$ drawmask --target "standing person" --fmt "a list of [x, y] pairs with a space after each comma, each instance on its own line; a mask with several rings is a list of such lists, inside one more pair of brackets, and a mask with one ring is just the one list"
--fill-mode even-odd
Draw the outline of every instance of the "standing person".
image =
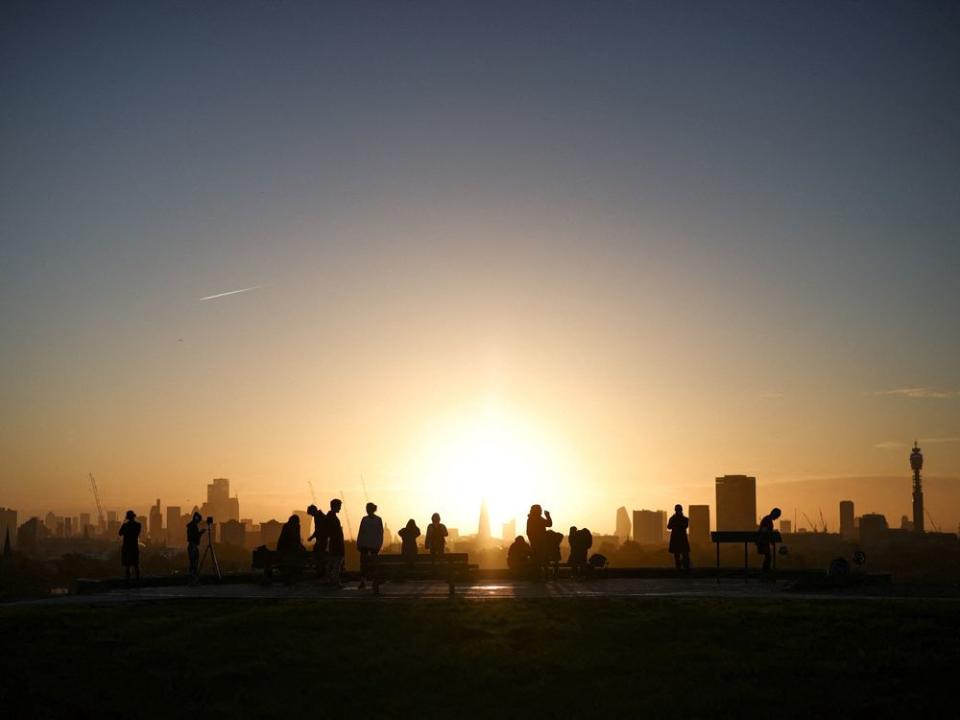
[[683, 507], [678, 503], [675, 507], [675, 513], [670, 519], [667, 526], [670, 531], [669, 550], [674, 556], [676, 569], [679, 571], [690, 572], [690, 547], [687, 532], [689, 520], [683, 513]]
[[308, 541], [314, 540], [314, 562], [317, 577], [323, 577], [325, 574], [327, 537], [325, 531], [325, 515], [316, 505], [312, 504], [307, 508], [307, 512], [314, 520], [314, 532], [308, 537]]
[[365, 585], [365, 580], [370, 571], [370, 566], [376, 562], [376, 557], [383, 546], [384, 530], [382, 519], [376, 515], [377, 506], [369, 501], [366, 505], [367, 515], [361, 519], [357, 537], [357, 545], [360, 555], [360, 576], [359, 589], [363, 589]]
[[587, 548], [583, 546], [583, 538], [576, 526], [569, 527], [568, 541], [570, 549], [568, 564], [571, 568], [571, 573], [575, 577], [581, 574], [586, 564], [587, 560], [586, 556]]
[[762, 571], [765, 577], [768, 576], [771, 568], [772, 556], [771, 542], [768, 537], [763, 536], [774, 531], [774, 521], [778, 519], [781, 515], [781, 510], [775, 506], [769, 514], [762, 518], [758, 527], [758, 531], [761, 535], [757, 542], [757, 552], [764, 557]]
[[417, 538], [421, 535], [421, 531], [417, 526], [415, 520], [411, 518], [406, 525], [398, 533], [401, 538], [402, 543], [401, 550], [401, 555], [408, 564], [413, 564], [417, 555]]
[[125, 578], [129, 583], [131, 567], [133, 568], [137, 582], [140, 578], [139, 559], [139, 538], [142, 526], [136, 519], [136, 513], [132, 510], [128, 510], [125, 515], [125, 521], [120, 528], [118, 534], [122, 538], [121, 553], [121, 562], [125, 571]]
[[552, 527], [553, 522], [549, 511], [543, 513], [540, 504], [533, 504], [529, 512], [526, 525], [526, 533], [532, 553], [534, 565], [536, 566], [538, 576], [547, 562], [548, 550], [546, 546], [546, 536], [547, 528]]
[[529, 577], [530, 565], [532, 555], [530, 547], [523, 536], [517, 536], [511, 545], [508, 550], [507, 561], [508, 567], [514, 577], [525, 579]]
[[431, 517], [431, 524], [427, 526], [425, 541], [425, 547], [433, 557], [444, 554], [446, 539], [448, 532], [446, 526], [440, 522], [440, 514], [434, 513]]
[[191, 520], [186, 526], [187, 547], [189, 562], [189, 573], [191, 583], [195, 583], [198, 579], [201, 536], [207, 531], [199, 527], [202, 520], [202, 515], [198, 512], [194, 512]]
[[343, 529], [337, 516], [343, 504], [340, 499], [335, 498], [330, 501], [330, 509], [325, 518], [324, 528], [327, 539], [327, 582], [338, 587], [343, 587], [340, 580], [344, 559], [345, 551]]

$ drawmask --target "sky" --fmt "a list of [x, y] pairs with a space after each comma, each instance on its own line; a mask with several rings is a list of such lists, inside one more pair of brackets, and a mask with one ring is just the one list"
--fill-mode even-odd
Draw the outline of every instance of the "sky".
[[[801, 503], [832, 518], [844, 496], [893, 516], [910, 512], [908, 448], [918, 438], [927, 457], [928, 508], [951, 530], [960, 520], [960, 56], [960, 7], [956, 3], [656, 2], [313, 3], [281, 2], [81, 3], [7, 2], [0, 7], [0, 481], [0, 504], [31, 514], [92, 511], [87, 472], [94, 472], [108, 508], [199, 503], [211, 477], [230, 477], [245, 518], [282, 517], [310, 501], [309, 481], [322, 499], [343, 493], [355, 518], [369, 496], [392, 527], [439, 510], [449, 525], [472, 530], [485, 497], [495, 526], [540, 502], [564, 522], [612, 531], [615, 510], [713, 501], [713, 478], [728, 472], [756, 475], [762, 502]], [[875, 491], [902, 477], [902, 499]]]

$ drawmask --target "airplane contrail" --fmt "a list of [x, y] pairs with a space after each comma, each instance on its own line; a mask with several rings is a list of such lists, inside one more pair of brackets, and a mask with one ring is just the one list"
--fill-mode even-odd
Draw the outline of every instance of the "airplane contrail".
[[226, 292], [215, 294], [200, 298], [201, 301], [204, 301], [223, 297], [240, 293], [243, 293], [256, 290], [262, 287], [258, 285], [250, 287]]

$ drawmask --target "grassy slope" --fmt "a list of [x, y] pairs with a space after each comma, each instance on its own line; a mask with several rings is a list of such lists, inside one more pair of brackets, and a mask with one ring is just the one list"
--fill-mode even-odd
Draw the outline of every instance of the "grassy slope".
[[804, 602], [672, 600], [564, 599], [547, 601], [399, 602], [188, 601], [64, 608], [0, 608], [0, 637], [4, 638], [2, 691], [4, 709], [14, 710], [10, 717], [120, 715], [137, 709], [147, 716], [204, 710], [275, 715], [282, 710], [314, 712], [316, 716], [389, 715], [583, 716], [623, 710], [644, 715], [731, 716], [862, 715], [873, 711], [882, 716], [953, 701], [954, 689], [947, 680], [957, 666], [960, 603], [927, 601]]

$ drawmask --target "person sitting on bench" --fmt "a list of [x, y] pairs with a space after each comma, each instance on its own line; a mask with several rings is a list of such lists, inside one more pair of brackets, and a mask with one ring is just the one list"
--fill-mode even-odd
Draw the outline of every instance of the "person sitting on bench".
[[398, 533], [402, 540], [401, 555], [411, 566], [415, 561], [418, 551], [417, 544], [417, 538], [421, 535], [421, 531], [417, 526], [415, 520], [411, 518], [405, 526]]
[[431, 518], [431, 523], [427, 528], [425, 542], [425, 548], [430, 552], [431, 556], [443, 555], [446, 541], [445, 539], [448, 535], [448, 531], [445, 525], [440, 522], [440, 514], [434, 513]]
[[526, 541], [523, 536], [517, 536], [515, 540], [511, 545], [508, 551], [507, 561], [508, 567], [514, 576], [520, 578], [528, 577], [530, 573], [532, 553], [530, 546]]

